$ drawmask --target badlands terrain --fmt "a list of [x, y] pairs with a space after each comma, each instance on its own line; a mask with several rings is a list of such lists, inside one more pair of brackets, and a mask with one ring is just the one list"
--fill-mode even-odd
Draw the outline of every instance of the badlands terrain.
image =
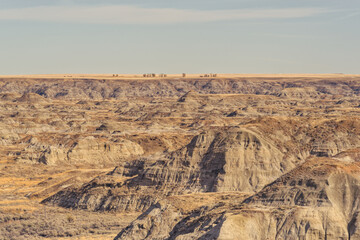
[[219, 74], [215, 77], [201, 77], [195, 74], [145, 78], [141, 75], [64, 75], [0, 76], [0, 239], [238, 239], [360, 239], [360, 75], [329, 74], [317, 75], [267, 75]]

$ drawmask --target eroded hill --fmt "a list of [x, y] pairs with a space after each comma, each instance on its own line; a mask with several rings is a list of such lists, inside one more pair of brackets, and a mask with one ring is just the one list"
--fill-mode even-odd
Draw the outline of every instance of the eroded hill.
[[0, 154], [1, 158], [0, 179], [1, 188], [0, 211], [3, 219], [0, 223], [0, 239], [74, 238], [95, 239], [339, 239], [359, 239], [358, 214], [360, 127], [360, 76], [330, 75], [321, 77], [292, 76], [288, 77], [250, 77], [138, 79], [84, 78], [69, 79], [53, 78], [5, 78], [0, 80], [1, 139]]

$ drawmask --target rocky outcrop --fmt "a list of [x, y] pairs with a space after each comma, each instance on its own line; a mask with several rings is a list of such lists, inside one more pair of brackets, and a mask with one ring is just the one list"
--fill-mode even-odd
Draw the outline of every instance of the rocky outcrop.
[[[291, 169], [291, 162], [288, 166], [283, 160], [283, 154], [269, 141], [250, 130], [238, 128], [232, 128], [225, 131], [210, 131], [195, 137], [186, 147], [164, 156], [152, 164], [147, 161], [138, 161], [124, 166], [125, 170], [119, 169], [108, 174], [113, 178], [119, 176], [132, 177], [119, 185], [111, 185], [107, 177], [96, 179], [104, 184], [97, 185], [93, 182], [79, 189], [61, 192], [45, 201], [63, 206], [75, 208], [84, 208], [80, 205], [87, 205], [89, 209], [105, 209], [103, 205], [109, 201], [120, 210], [128, 208], [135, 209], [143, 209], [164, 196], [182, 194], [194, 192], [221, 192], [232, 191], [253, 192], [261, 188], [266, 184], [282, 174], [287, 167]], [[98, 199], [108, 199], [102, 202]], [[110, 196], [107, 192], [112, 191]]]
[[[280, 121], [273, 119], [262, 120], [262, 122], [252, 123], [245, 127], [237, 127], [214, 129], [195, 136], [188, 145], [178, 150], [165, 154], [156, 156], [154, 160], [144, 159], [120, 166], [106, 177], [100, 177], [96, 180], [99, 184], [90, 183], [82, 188], [63, 191], [45, 201], [50, 203], [71, 208], [84, 208], [92, 210], [101, 209], [113, 209], [119, 211], [127, 209], [142, 210], [166, 196], [192, 193], [197, 192], [221, 192], [234, 191], [255, 193], [274, 180], [299, 165], [309, 156], [314, 155], [313, 144], [326, 138], [330, 147], [322, 150], [328, 155], [335, 154], [341, 151], [360, 146], [360, 140], [354, 126], [358, 123], [351, 120], [325, 121], [318, 125], [310, 126], [306, 123], [302, 123], [298, 126], [292, 126], [294, 122]], [[120, 185], [113, 185], [109, 179], [120, 177], [127, 177]], [[336, 126], [334, 130], [323, 132], [329, 126]], [[322, 192], [315, 189], [315, 193], [321, 196]], [[333, 131], [337, 131], [337, 137], [332, 135]], [[270, 132], [274, 126], [278, 131]], [[301, 201], [301, 196], [295, 201]], [[303, 183], [304, 185], [312, 183]]]
[[144, 213], [139, 216], [132, 226], [123, 229], [114, 239], [130, 239], [128, 240], [145, 239], [151, 237], [155, 237], [159, 239], [167, 239], [176, 222], [182, 215], [179, 210], [171, 205], [156, 203], [149, 207]]
[[92, 136], [82, 138], [76, 137], [71, 139], [69, 138], [62, 139], [60, 143], [56, 144], [50, 144], [47, 142], [40, 141], [36, 138], [31, 138], [29, 141], [30, 144], [24, 150], [21, 155], [22, 161], [26, 161], [25, 158], [34, 163], [39, 162], [50, 165], [57, 164], [86, 164], [98, 164], [119, 163], [119, 160], [135, 158], [141, 156], [144, 152], [141, 146], [134, 142], [124, 139], [119, 139], [115, 141], [110, 141], [106, 139], [96, 138]]
[[248, 195], [237, 192], [226, 193], [204, 193], [174, 196], [163, 199], [150, 207], [134, 221], [117, 235], [114, 239], [215, 239], [219, 236], [219, 232], [225, 220], [224, 210], [230, 207], [230, 205], [242, 202]]
[[321, 98], [322, 95], [324, 95], [324, 93], [322, 93], [316, 90], [315, 88], [311, 87], [303, 87], [305, 88], [297, 87], [290, 87], [282, 90], [277, 94], [275, 94], [279, 97], [286, 98], [305, 99], [314, 99]]
[[[313, 158], [277, 180], [266, 187], [255, 195], [244, 202], [243, 208], [259, 208], [264, 212], [268, 212], [268, 216], [265, 224], [267, 228], [273, 230], [266, 235], [272, 239], [296, 238], [313, 239], [359, 239], [358, 223], [360, 179], [358, 178], [360, 168], [358, 162], [353, 160], [344, 162], [338, 159], [318, 158]], [[241, 210], [230, 218], [229, 221], [236, 221], [236, 219], [241, 219], [244, 214]], [[264, 222], [258, 223], [254, 229], [263, 229]], [[254, 220], [248, 219], [240, 224], [245, 226]], [[248, 234], [237, 239], [245, 239], [252, 236]], [[249, 212], [255, 212], [255, 210], [246, 210]], [[258, 218], [253, 215], [252, 218]]]
[[[221, 203], [210, 208], [201, 207], [179, 216], [179, 219], [173, 218], [167, 218], [168, 222], [159, 235], [159, 239], [299, 239], [359, 239], [358, 221], [360, 185], [359, 170], [359, 162], [354, 159], [344, 161], [339, 159], [323, 158], [312, 158], [267, 186], [256, 194], [239, 204], [226, 205], [226, 203]], [[169, 206], [161, 211], [153, 211], [157, 208], [162, 208], [158, 205], [153, 205], [143, 215], [121, 231], [116, 239], [125, 239], [129, 236], [137, 236], [141, 232], [147, 232], [141, 239], [152, 239], [157, 237], [150, 229], [158, 229], [157, 224], [153, 221], [142, 226], [147, 226], [139, 231], [139, 227], [149, 215], [159, 215], [160, 219], [169, 215], [166, 211], [173, 211], [174, 206]]]

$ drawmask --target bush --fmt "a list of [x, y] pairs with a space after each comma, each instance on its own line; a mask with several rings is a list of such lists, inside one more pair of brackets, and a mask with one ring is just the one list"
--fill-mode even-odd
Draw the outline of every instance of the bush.
[[75, 220], [73, 215], [69, 214], [66, 216], [67, 223], [68, 221], [70, 223], [75, 221], [73, 220]]

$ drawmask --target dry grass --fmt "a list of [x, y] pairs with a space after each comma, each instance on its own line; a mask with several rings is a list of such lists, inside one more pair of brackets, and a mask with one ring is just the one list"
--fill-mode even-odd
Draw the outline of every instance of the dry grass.
[[6, 164], [7, 171], [2, 170], [5, 174], [0, 175], [0, 239], [14, 240], [25, 239], [90, 239], [111, 239], [115, 237], [119, 230], [136, 217], [140, 213], [126, 213], [122, 214], [104, 213], [94, 213], [83, 211], [73, 211], [55, 207], [44, 206], [39, 202], [44, 198], [62, 189], [65, 185], [74, 184], [80, 184], [86, 182], [99, 175], [112, 170], [114, 168], [94, 169], [87, 168], [69, 169], [66, 167], [57, 166], [57, 168], [53, 168], [41, 165], [27, 165], [23, 166], [15, 163]]

